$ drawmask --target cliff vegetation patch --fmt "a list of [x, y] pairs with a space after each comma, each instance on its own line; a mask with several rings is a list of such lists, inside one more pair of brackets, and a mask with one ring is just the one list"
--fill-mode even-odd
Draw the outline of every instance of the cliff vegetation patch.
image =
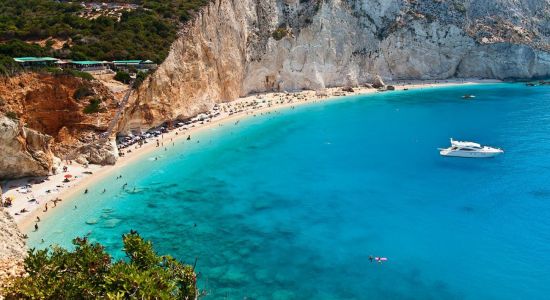
[[29, 56], [48, 56], [79, 60], [124, 60], [133, 59], [152, 60], [157, 63], [162, 62], [168, 54], [170, 46], [175, 39], [178, 28], [192, 17], [193, 12], [208, 3], [210, 0], [186, 0], [174, 1], [152, 0], [104, 0], [95, 2], [88, 0], [77, 2], [46, 0], [12, 0], [8, 1], [0, 1], [0, 73], [10, 75], [14, 67], [7, 58]]
[[88, 105], [84, 108], [83, 112], [87, 114], [89, 114], [96, 113], [101, 111], [101, 106], [100, 108], [101, 102], [102, 101], [98, 98], [95, 98], [90, 100]]
[[287, 29], [283, 27], [280, 27], [274, 31], [272, 35], [274, 39], [278, 41], [282, 39], [287, 36], [289, 32], [288, 31]]

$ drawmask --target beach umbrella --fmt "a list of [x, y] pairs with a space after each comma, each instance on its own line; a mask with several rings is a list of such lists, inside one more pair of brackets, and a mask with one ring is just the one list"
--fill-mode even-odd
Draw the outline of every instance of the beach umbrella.
[[68, 174], [67, 174], [63, 177], [67, 179], [72, 177], [72, 175]]

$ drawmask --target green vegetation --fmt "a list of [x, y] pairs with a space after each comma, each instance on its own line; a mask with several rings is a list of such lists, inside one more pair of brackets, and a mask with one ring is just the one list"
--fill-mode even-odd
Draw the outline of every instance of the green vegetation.
[[[82, 60], [104, 60], [149, 59], [159, 63], [165, 58], [181, 24], [190, 19], [192, 12], [207, 4], [211, 0], [180, 0], [176, 1], [154, 0], [134, 0], [100, 1], [96, 2], [110, 2], [138, 4], [140, 8], [123, 12], [119, 20], [110, 16], [100, 16], [95, 19], [80, 17], [79, 13], [85, 9], [77, 2], [63, 2], [51, 0], [0, 0], [0, 42], [0, 54], [10, 57], [21, 56], [50, 56]], [[64, 41], [69, 41], [60, 49], [53, 49], [51, 41], [42, 46], [22, 42], [29, 42], [48, 39], [52, 37]], [[86, 0], [82, 2], [92, 2]]]
[[37, 69], [37, 71], [45, 71], [51, 73], [55, 75], [67, 75], [80, 78], [87, 80], [94, 80], [93, 76], [89, 73], [76, 70], [68, 69], [63, 69], [52, 67], [48, 67], [50, 68]]
[[101, 104], [101, 100], [97, 98], [95, 98], [90, 100], [88, 105], [83, 109], [83, 112], [87, 114], [96, 113], [101, 111], [100, 104]]
[[289, 32], [288, 31], [287, 29], [283, 27], [280, 27], [274, 31], [272, 35], [274, 39], [278, 41], [287, 36]]
[[17, 63], [10, 57], [2, 55], [0, 55], [0, 76], [11, 76], [16, 74], [20, 72], [21, 68], [18, 63]]
[[135, 232], [123, 235], [124, 250], [128, 259], [113, 262], [111, 257], [106, 253], [104, 247], [96, 243], [92, 244], [85, 238], [76, 238], [73, 242], [75, 248], [73, 252], [55, 246], [50, 250], [30, 250], [29, 255], [25, 260], [25, 269], [29, 276], [17, 279], [7, 291], [7, 299], [195, 299], [197, 293], [196, 284], [196, 276], [192, 267], [181, 263], [170, 256], [158, 256], [154, 251], [151, 242], [145, 241]]
[[9, 118], [13, 120], [17, 120], [18, 118], [17, 114], [15, 112], [11, 111], [8, 112], [7, 111], [5, 115]]
[[93, 90], [88, 87], [83, 85], [84, 86], [81, 86], [74, 92], [73, 97], [77, 100], [79, 100], [88, 96], [90, 96], [94, 95], [94, 94]]
[[143, 82], [146, 78], [148, 74], [140, 71], [140, 72], [137, 73], [136, 78], [133, 85], [134, 88], [138, 88]]
[[122, 71], [118, 71], [114, 77], [114, 79], [120, 82], [127, 84], [131, 81], [131, 78], [129, 73]]
[[454, 1], [453, 3], [454, 9], [461, 13], [466, 13], [467, 10], [464, 4], [464, 3], [458, 1]]

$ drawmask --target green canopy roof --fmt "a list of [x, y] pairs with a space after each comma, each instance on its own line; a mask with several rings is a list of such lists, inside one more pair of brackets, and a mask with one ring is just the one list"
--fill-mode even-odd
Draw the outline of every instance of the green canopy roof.
[[49, 62], [58, 61], [58, 59], [50, 57], [17, 57], [13, 59], [17, 62]]
[[116, 60], [112, 62], [115, 64], [138, 64], [142, 62], [142, 60]]
[[102, 61], [72, 61], [69, 63], [80, 65], [89, 65], [100, 64], [104, 64], [108, 62]]

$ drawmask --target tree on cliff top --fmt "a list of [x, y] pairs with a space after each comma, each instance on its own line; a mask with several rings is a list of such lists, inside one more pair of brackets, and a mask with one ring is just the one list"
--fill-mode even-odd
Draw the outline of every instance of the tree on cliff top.
[[[158, 0], [111, 0], [101, 1], [85, 0], [76, 2], [48, 0], [0, 0], [0, 54], [10, 57], [27, 56], [51, 56], [79, 60], [104, 60], [147, 59], [160, 63], [165, 59], [180, 27], [193, 16], [193, 12], [197, 11], [211, 0], [180, 0], [176, 1]], [[95, 17], [85, 16], [87, 11], [80, 3], [95, 2], [95, 4], [108, 2], [136, 4], [136, 9], [125, 10], [118, 16], [108, 12], [100, 13], [103, 8], [87, 12]], [[54, 46], [55, 41], [43, 42], [53, 37], [64, 44]]]
[[154, 252], [152, 243], [144, 240], [135, 232], [123, 235], [124, 251], [128, 259], [114, 262], [103, 246], [97, 243], [91, 243], [85, 238], [76, 238], [73, 242], [75, 249], [71, 251], [58, 247], [54, 247], [50, 250], [30, 250], [29, 255], [25, 260], [25, 269], [28, 274], [27, 277], [17, 279], [6, 292], [6, 299], [195, 299], [197, 294], [196, 283], [196, 276], [192, 267], [181, 263], [169, 256], [159, 256]]

